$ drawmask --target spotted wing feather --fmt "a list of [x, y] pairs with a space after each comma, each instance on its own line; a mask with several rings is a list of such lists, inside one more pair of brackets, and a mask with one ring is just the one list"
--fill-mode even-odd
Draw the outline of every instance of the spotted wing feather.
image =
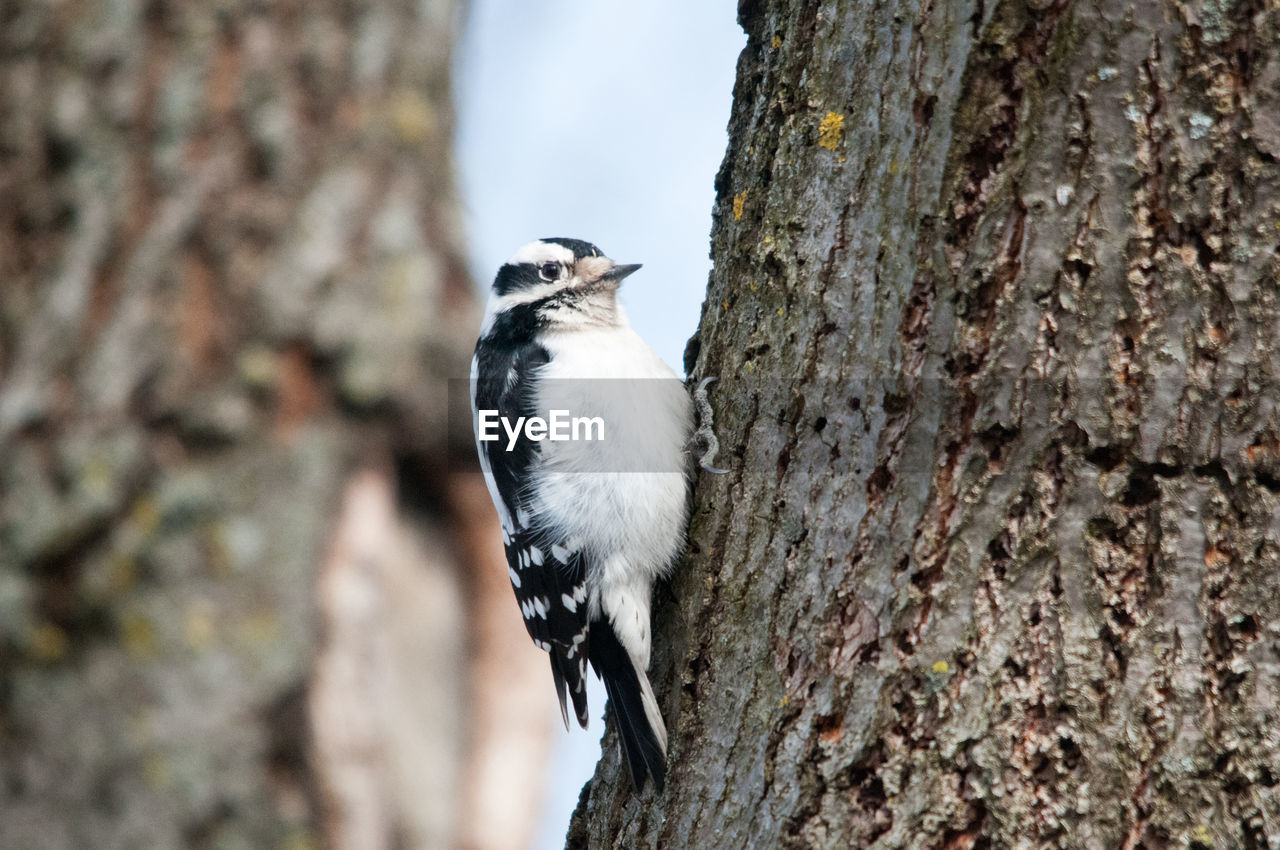
[[[509, 451], [505, 432], [501, 440], [477, 442], [482, 469], [500, 518], [511, 583], [527, 629], [535, 644], [549, 653], [554, 681], [566, 727], [568, 723], [567, 695], [572, 701], [576, 718], [585, 729], [588, 721], [585, 683], [588, 625], [583, 555], [573, 541], [559, 540], [538, 514], [524, 487], [538, 458], [539, 443], [523, 438]], [[546, 350], [535, 344], [496, 345], [491, 338], [488, 345], [478, 346], [473, 367], [473, 402], [476, 410], [494, 410], [510, 422], [536, 414], [535, 394], [538, 369], [549, 360]]]

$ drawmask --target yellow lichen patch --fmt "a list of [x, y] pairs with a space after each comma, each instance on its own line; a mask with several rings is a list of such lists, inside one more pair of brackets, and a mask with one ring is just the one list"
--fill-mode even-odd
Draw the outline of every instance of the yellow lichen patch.
[[832, 112], [828, 112], [820, 122], [818, 145], [832, 151], [836, 150], [842, 140], [844, 115]]
[[941, 660], [934, 663], [932, 667], [933, 672], [942, 674], [949, 672], [949, 666], [948, 662], [944, 660]]
[[407, 144], [417, 144], [434, 135], [436, 128], [436, 118], [429, 104], [415, 91], [402, 91], [392, 102], [390, 112], [393, 131], [400, 142]]
[[212, 612], [206, 605], [196, 604], [188, 607], [185, 619], [185, 636], [188, 646], [196, 650], [205, 650], [213, 645], [215, 638], [215, 620]]
[[138, 565], [133, 558], [125, 556], [118, 556], [111, 561], [107, 579], [110, 590], [117, 593], [129, 590], [136, 586], [138, 577]]
[[733, 213], [735, 222], [741, 220], [744, 211], [746, 190], [735, 194], [733, 201]]
[[284, 850], [316, 850], [320, 845], [316, 839], [306, 831], [300, 830], [296, 830], [287, 836], [283, 845]]
[[237, 361], [237, 368], [241, 379], [252, 387], [263, 388], [269, 387], [277, 381], [279, 372], [279, 364], [277, 355], [273, 350], [265, 346], [253, 346], [240, 355]]
[[1195, 825], [1191, 833], [1191, 842], [1202, 846], [1209, 847], [1213, 847], [1213, 840], [1212, 835], [1204, 823]]
[[155, 530], [159, 523], [160, 514], [159, 509], [154, 499], [145, 496], [136, 500], [130, 512], [130, 520], [142, 534], [149, 535]]
[[251, 647], [260, 647], [274, 642], [278, 638], [280, 625], [275, 614], [265, 609], [261, 609], [249, 615], [240, 625], [238, 631], [238, 636], [243, 643]]
[[774, 35], [771, 41], [771, 46], [774, 50], [780, 48], [782, 44], [782, 40], [780, 36]]
[[382, 280], [382, 289], [387, 301], [399, 304], [405, 304], [419, 294], [414, 288], [420, 281], [419, 265], [416, 257], [403, 255], [392, 259], [387, 265]]
[[173, 779], [173, 771], [169, 762], [163, 756], [153, 753], [145, 757], [143, 765], [143, 774], [148, 785], [153, 789], [158, 790], [171, 787]]
[[64, 630], [52, 623], [44, 623], [34, 628], [30, 636], [30, 653], [36, 659], [43, 662], [52, 662], [60, 660], [66, 655], [69, 648], [69, 640]]
[[102, 491], [110, 484], [112, 475], [112, 467], [110, 461], [102, 455], [93, 455], [83, 467], [83, 479], [87, 488], [96, 491]]
[[151, 621], [141, 614], [134, 612], [125, 615], [122, 622], [122, 630], [123, 642], [131, 654], [137, 657], [153, 656], [156, 651], [157, 641], [155, 629]]
[[220, 523], [209, 523], [202, 529], [203, 538], [208, 556], [210, 569], [215, 578], [227, 578], [231, 573], [234, 565], [232, 552], [228, 539], [228, 533], [226, 527]]

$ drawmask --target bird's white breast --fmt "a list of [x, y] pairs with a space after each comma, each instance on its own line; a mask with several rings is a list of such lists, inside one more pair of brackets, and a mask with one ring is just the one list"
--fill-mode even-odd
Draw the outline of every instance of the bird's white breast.
[[533, 492], [541, 494], [536, 509], [570, 539], [594, 549], [595, 562], [605, 565], [599, 582], [647, 582], [667, 567], [683, 546], [687, 510], [685, 449], [693, 426], [690, 398], [676, 375], [633, 330], [625, 327], [552, 333], [541, 341], [552, 357], [538, 372], [538, 408], [570, 410], [573, 416], [600, 417], [604, 422], [604, 441], [543, 442]]

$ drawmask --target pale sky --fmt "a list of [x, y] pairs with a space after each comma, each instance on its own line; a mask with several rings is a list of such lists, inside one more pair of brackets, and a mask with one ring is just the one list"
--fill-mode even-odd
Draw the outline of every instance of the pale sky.
[[[486, 287], [500, 264], [520, 246], [539, 237], [566, 236], [592, 241], [617, 262], [645, 264], [620, 290], [634, 327], [679, 374], [684, 344], [696, 328], [707, 279], [713, 180], [724, 153], [736, 60], [746, 38], [736, 23], [736, 0], [653, 0], [641, 3], [612, 0], [473, 0], [455, 75], [458, 122], [456, 146], [473, 276]], [[557, 747], [538, 850], [560, 850], [578, 793], [598, 760], [605, 693], [591, 675], [592, 728], [565, 733], [555, 712]], [[555, 698], [548, 668], [547, 698]]]

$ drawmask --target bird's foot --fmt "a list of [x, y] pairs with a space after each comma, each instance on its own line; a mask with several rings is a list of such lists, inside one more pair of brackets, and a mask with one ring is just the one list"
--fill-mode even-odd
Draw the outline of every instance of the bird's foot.
[[719, 442], [714, 430], [714, 414], [709, 399], [708, 386], [719, 379], [714, 376], [709, 376], [700, 381], [693, 394], [698, 424], [694, 437], [705, 446], [705, 450], [699, 459], [699, 466], [704, 470], [714, 474], [725, 474], [730, 470], [714, 467], [712, 463], [719, 450]]

